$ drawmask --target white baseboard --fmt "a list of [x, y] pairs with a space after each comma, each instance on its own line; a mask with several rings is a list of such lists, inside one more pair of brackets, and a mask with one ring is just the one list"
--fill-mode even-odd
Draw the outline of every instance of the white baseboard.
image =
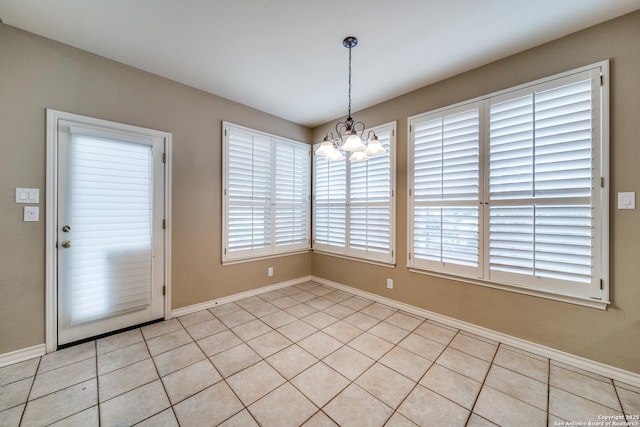
[[[640, 388], [640, 374], [628, 371], [555, 349], [459, 320], [397, 301], [322, 278], [311, 275], [231, 295], [222, 298], [172, 310], [172, 317], [181, 316], [227, 303], [305, 282], [312, 281], [338, 289], [403, 310], [410, 313], [423, 317], [508, 345], [560, 362], [604, 376]], [[45, 343], [7, 353], [0, 354], [0, 367], [2, 367], [44, 355], [46, 351]]]
[[410, 313], [433, 320], [452, 327], [536, 354], [554, 360], [607, 377], [640, 388], [640, 374], [628, 371], [568, 353], [539, 344], [505, 334], [436, 313], [394, 300], [315, 276], [311, 276], [312, 281], [338, 289], [403, 310]]
[[13, 351], [8, 353], [0, 354], [0, 367], [2, 367], [38, 357], [43, 356], [46, 352], [46, 347], [44, 343], [38, 345]]
[[258, 288], [248, 291], [242, 292], [217, 299], [204, 302], [172, 310], [172, 317], [177, 317], [214, 307], [219, 305], [254, 296], [275, 290], [307, 282], [312, 280], [312, 276], [309, 275], [283, 282]]

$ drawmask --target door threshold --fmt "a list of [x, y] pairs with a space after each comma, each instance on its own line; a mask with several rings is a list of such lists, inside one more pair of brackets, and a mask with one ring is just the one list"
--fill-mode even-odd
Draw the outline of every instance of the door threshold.
[[60, 350], [82, 344], [110, 336], [125, 332], [136, 329], [159, 322], [164, 321], [164, 318], [161, 318], [131, 326], [91, 337], [60, 345], [58, 345], [56, 350]]

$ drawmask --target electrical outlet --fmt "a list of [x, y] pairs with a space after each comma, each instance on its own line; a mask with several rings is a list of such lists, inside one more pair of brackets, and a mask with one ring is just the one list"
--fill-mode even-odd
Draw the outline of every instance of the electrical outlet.
[[273, 267], [269, 267], [268, 270], [268, 276], [271, 277], [273, 276], [274, 272], [274, 271]]
[[389, 278], [387, 278], [387, 288], [389, 289], [393, 289], [393, 279]]

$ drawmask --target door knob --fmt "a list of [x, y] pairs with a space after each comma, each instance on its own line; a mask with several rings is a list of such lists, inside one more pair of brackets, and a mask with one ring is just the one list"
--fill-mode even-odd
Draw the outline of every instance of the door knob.
[[66, 225], [62, 227], [62, 231], [65, 232], [69, 232], [71, 229], [72, 228], [68, 225]]
[[67, 240], [66, 240], [62, 242], [61, 245], [63, 248], [67, 248], [71, 247], [71, 242]]

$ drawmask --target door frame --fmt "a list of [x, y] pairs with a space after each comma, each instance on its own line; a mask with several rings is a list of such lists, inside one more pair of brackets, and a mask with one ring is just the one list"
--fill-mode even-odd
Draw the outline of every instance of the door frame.
[[97, 126], [103, 126], [119, 130], [135, 133], [143, 133], [164, 139], [165, 161], [164, 196], [165, 200], [163, 213], [166, 225], [164, 231], [164, 267], [163, 276], [165, 288], [164, 301], [164, 320], [171, 319], [171, 227], [172, 157], [172, 134], [167, 132], [69, 113], [51, 109], [46, 109], [46, 222], [45, 226], [46, 236], [45, 296], [45, 345], [47, 354], [57, 350], [58, 345], [58, 291], [57, 268], [58, 263], [56, 246], [57, 238], [57, 212], [58, 140], [58, 120], [65, 120], [76, 121]]

